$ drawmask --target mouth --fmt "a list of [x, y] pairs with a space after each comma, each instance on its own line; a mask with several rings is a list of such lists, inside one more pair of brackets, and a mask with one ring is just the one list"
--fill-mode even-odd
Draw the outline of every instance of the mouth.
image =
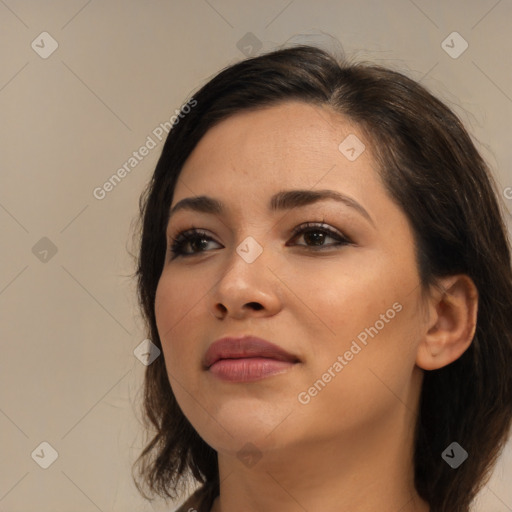
[[203, 359], [203, 368], [214, 376], [224, 381], [237, 382], [248, 382], [255, 381], [286, 372], [301, 361], [297, 357], [274, 344], [260, 338], [246, 335], [241, 337], [228, 337], [217, 340], [208, 349]]

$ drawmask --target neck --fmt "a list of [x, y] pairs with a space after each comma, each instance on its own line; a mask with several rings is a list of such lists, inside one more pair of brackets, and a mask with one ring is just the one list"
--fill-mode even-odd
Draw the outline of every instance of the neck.
[[414, 440], [412, 414], [406, 406], [396, 409], [393, 418], [360, 429], [344, 436], [342, 441], [334, 439], [317, 439], [307, 444], [302, 442], [295, 446], [265, 448], [260, 459], [254, 465], [246, 466], [235, 455], [219, 453], [220, 496], [214, 502], [211, 512], [233, 512], [241, 510], [245, 512], [268, 511], [293, 512], [316, 510], [329, 511], [372, 512], [376, 510], [408, 512], [429, 512], [428, 504], [421, 499], [414, 488], [414, 471], [412, 457]]

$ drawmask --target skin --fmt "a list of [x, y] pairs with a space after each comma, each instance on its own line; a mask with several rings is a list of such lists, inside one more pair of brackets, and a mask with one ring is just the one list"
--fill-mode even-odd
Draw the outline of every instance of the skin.
[[[261, 110], [236, 114], [207, 131], [186, 162], [177, 183], [171, 207], [185, 197], [207, 194], [226, 203], [225, 215], [181, 211], [171, 218], [167, 230], [168, 238], [193, 226], [204, 230], [214, 241], [184, 248], [196, 255], [172, 259], [169, 246], [157, 290], [155, 312], [169, 379], [181, 409], [202, 438], [218, 452], [221, 487], [212, 512], [257, 511], [353, 511], [426, 512], [430, 508], [416, 493], [413, 481], [413, 432], [424, 371], [442, 367], [457, 359], [468, 347], [474, 335], [477, 306], [476, 288], [468, 276], [450, 276], [440, 281], [443, 292], [433, 288], [427, 297], [422, 297], [413, 244], [413, 233], [404, 212], [390, 199], [379, 177], [370, 144], [358, 127], [328, 108], [290, 101]], [[209, 345], [222, 336], [248, 334], [267, 339], [301, 359], [289, 371], [250, 383], [225, 383], [201, 368], [201, 360]], [[287, 211], [270, 212], [266, 206], [273, 193], [291, 189], [331, 189], [352, 197], [366, 209], [374, 224], [347, 205], [328, 200]], [[299, 403], [298, 394], [308, 390], [349, 348], [360, 332], [376, 323], [397, 302], [403, 308], [354, 356], [308, 404]], [[333, 247], [337, 240], [326, 236], [321, 251], [307, 234], [291, 235], [292, 228], [306, 222], [322, 222], [352, 240], [350, 245]], [[349, 161], [337, 148], [348, 134], [355, 134], [367, 147], [355, 161]], [[264, 248], [261, 256], [248, 264], [235, 250], [250, 235]], [[260, 458], [255, 464], [246, 464], [236, 455], [247, 442], [255, 446]]]

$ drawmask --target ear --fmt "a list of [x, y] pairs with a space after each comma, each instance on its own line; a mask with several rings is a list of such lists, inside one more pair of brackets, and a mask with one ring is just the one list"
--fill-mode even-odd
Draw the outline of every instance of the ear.
[[451, 363], [460, 357], [470, 345], [475, 334], [478, 308], [478, 291], [472, 279], [466, 275], [457, 275], [437, 280], [441, 289], [434, 288], [428, 300], [428, 313], [426, 321], [422, 327], [421, 338], [418, 348], [416, 362], [419, 367], [428, 370], [439, 369]]

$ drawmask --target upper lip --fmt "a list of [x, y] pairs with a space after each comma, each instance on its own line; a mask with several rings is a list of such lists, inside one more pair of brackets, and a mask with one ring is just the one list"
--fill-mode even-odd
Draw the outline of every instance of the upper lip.
[[225, 337], [217, 340], [210, 345], [205, 354], [203, 360], [204, 367], [208, 368], [220, 359], [229, 359], [259, 357], [269, 358], [283, 361], [298, 362], [299, 360], [295, 355], [291, 354], [280, 347], [266, 340], [250, 335], [246, 335], [235, 337]]

